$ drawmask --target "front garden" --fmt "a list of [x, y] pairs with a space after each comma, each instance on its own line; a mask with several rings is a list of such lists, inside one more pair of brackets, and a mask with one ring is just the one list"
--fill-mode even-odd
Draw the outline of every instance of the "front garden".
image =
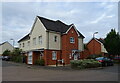
[[93, 68], [101, 67], [101, 63], [93, 59], [85, 59], [81, 60], [71, 60], [70, 64], [71, 62], [71, 68], [76, 69], [80, 69]]

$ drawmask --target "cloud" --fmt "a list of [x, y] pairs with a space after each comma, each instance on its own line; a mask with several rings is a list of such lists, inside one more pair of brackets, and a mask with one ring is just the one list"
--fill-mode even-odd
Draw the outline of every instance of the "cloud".
[[97, 23], [103, 19], [105, 19], [103, 18], [107, 15], [104, 13], [102, 15], [95, 20], [90, 22], [91, 23]]
[[110, 15], [108, 16], [106, 17], [108, 18], [112, 18], [116, 15]]
[[3, 8], [2, 13], [3, 16], [2, 17], [3, 37], [3, 41], [9, 40], [10, 38], [14, 38], [16, 41], [23, 37], [25, 35], [29, 33], [34, 22], [34, 20], [37, 14], [38, 15], [49, 19], [56, 20], [60, 20], [69, 25], [69, 24], [74, 23], [77, 29], [86, 37], [84, 42], [90, 41], [88, 40], [91, 39], [92, 35], [95, 31], [96, 31], [100, 32], [95, 36], [98, 37], [105, 37], [105, 34], [112, 28], [118, 28], [117, 25], [117, 3], [113, 2], [76, 2], [36, 2], [20, 2], [22, 3], [14, 2], [9, 3], [5, 2], [7, 3], [3, 3], [2, 8]]

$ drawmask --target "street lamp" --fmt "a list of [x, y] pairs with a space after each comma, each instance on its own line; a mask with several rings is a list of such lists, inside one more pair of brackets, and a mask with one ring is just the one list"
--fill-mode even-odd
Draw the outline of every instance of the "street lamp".
[[14, 41], [13, 42], [13, 50], [14, 48], [15, 40], [11, 38], [10, 40]]
[[94, 32], [93, 37], [94, 39], [95, 35], [95, 34], [99, 33], [98, 32]]

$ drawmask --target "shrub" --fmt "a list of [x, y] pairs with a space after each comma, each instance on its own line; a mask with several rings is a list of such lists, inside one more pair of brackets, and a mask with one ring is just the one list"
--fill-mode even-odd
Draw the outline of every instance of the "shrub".
[[2, 55], [5, 56], [10, 56], [11, 55], [11, 51], [9, 50], [5, 50]]
[[23, 56], [12, 56], [11, 60], [15, 62], [19, 62], [22, 63], [23, 61]]
[[44, 66], [45, 64], [45, 63], [44, 59], [40, 59], [42, 60], [37, 60], [35, 61], [35, 65], [37, 65]]
[[82, 60], [78, 60], [74, 61], [73, 59], [70, 63], [71, 63], [71, 68], [78, 69], [90, 68], [94, 68], [102, 66], [101, 65], [101, 63], [93, 59], [86, 59]]
[[21, 54], [22, 50], [18, 48], [15, 48], [12, 52], [12, 56], [21, 56]]

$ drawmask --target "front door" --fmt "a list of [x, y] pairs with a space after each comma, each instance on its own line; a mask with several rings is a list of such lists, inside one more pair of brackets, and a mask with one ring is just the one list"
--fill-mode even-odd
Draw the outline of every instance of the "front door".
[[74, 56], [74, 60], [78, 60], [78, 55], [76, 53]]
[[32, 64], [32, 60], [33, 56], [32, 58], [32, 52], [29, 52], [28, 55], [28, 64]]

